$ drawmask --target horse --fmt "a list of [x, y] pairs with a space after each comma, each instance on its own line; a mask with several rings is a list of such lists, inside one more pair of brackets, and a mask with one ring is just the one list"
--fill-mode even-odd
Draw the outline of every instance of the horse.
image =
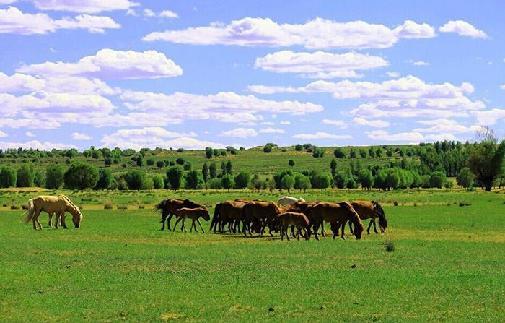
[[353, 223], [355, 227], [354, 234], [357, 240], [361, 239], [361, 234], [364, 229], [360, 217], [349, 202], [341, 202], [339, 203], [318, 203], [309, 207], [305, 213], [314, 227], [314, 235], [317, 240], [317, 233], [320, 226], [322, 227], [322, 232], [324, 237], [324, 230], [323, 226], [325, 221], [330, 223], [333, 233], [333, 239], [338, 233], [338, 229], [342, 228], [341, 238], [344, 239], [344, 232], [343, 228], [347, 222]]
[[246, 236], [248, 231], [252, 237], [251, 227], [257, 228], [259, 232], [260, 236], [262, 236], [266, 226], [269, 226], [270, 235], [273, 236], [272, 232], [275, 230], [278, 223], [278, 219], [277, 215], [281, 213], [277, 205], [272, 202], [253, 201], [245, 204], [242, 209], [243, 229], [244, 235]]
[[242, 209], [246, 204], [247, 202], [243, 200], [236, 200], [232, 201], [227, 201], [222, 203], [218, 203], [215, 208], [214, 215], [211, 225], [211, 231], [213, 227], [215, 232], [219, 225], [219, 232], [224, 232], [224, 226], [228, 223], [228, 228], [230, 233], [240, 231], [240, 223], [242, 220]]
[[188, 199], [180, 200], [182, 199], [164, 199], [154, 207], [158, 210], [161, 210], [161, 221], [162, 225], [161, 230], [162, 232], [165, 228], [165, 221], [167, 224], [167, 230], [170, 231], [170, 222], [172, 217], [177, 209], [184, 207], [191, 208], [203, 207], [200, 204], [193, 202]]
[[278, 205], [283, 206], [288, 206], [294, 204], [298, 202], [304, 202], [306, 201], [302, 198], [297, 198], [288, 196], [284, 196], [278, 199]]
[[67, 228], [65, 220], [65, 212], [69, 212], [73, 216], [72, 220], [75, 228], [79, 228], [82, 220], [83, 216], [79, 208], [65, 195], [60, 195], [56, 196], [39, 196], [28, 201], [28, 206], [25, 219], [25, 223], [32, 221], [34, 230], [42, 230], [42, 226], [38, 220], [41, 211], [47, 212], [50, 216], [50, 222], [53, 213], [56, 213], [56, 229], [60, 221], [63, 228]]
[[[373, 224], [375, 234], [378, 233], [375, 221], [377, 217], [379, 220], [379, 227], [382, 233], [384, 233], [387, 227], [387, 222], [384, 211], [382, 207], [378, 202], [374, 201], [354, 201], [350, 203], [360, 216], [361, 220], [370, 219], [370, 222], [367, 229], [367, 233], [369, 234], [370, 229]], [[352, 234], [353, 230], [351, 223], [349, 223], [349, 227]]]
[[198, 218], [202, 218], [207, 221], [210, 220], [210, 217], [207, 209], [204, 207], [191, 208], [183, 207], [175, 211], [175, 215], [177, 219], [172, 230], [175, 231], [177, 224], [182, 220], [182, 224], [181, 231], [184, 231], [185, 219], [190, 218], [192, 222], [190, 229], [190, 233], [194, 226], [195, 230], [197, 232], [196, 222], [198, 222], [203, 234], [204, 230]]
[[296, 226], [297, 230], [297, 234], [296, 236], [297, 240], [299, 240], [302, 230], [305, 229], [305, 234], [304, 236], [307, 241], [310, 237], [310, 223], [307, 217], [303, 213], [297, 212], [285, 212], [278, 215], [280, 223], [281, 231], [280, 236], [282, 241], [285, 235], [289, 242], [289, 235], [287, 232], [288, 226]]

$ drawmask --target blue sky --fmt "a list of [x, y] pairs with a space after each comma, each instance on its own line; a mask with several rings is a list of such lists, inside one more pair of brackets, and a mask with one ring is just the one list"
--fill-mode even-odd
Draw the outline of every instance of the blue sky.
[[490, 126], [500, 138], [505, 136], [505, 21], [500, 17], [505, 7], [501, 1], [462, 2], [454, 1], [288, 1], [252, 1], [10, 0], [0, 0], [0, 149], [16, 147], [50, 148], [102, 146], [138, 149], [142, 147], [181, 147], [193, 149], [231, 145], [248, 147], [273, 142], [281, 145], [312, 143], [321, 146], [412, 143], [442, 140], [472, 140], [481, 126]]

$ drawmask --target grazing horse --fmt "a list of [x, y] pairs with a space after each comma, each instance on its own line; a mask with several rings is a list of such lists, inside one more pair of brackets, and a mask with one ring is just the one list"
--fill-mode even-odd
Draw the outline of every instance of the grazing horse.
[[297, 229], [296, 237], [298, 241], [299, 240], [302, 230], [305, 229], [305, 233], [304, 236], [307, 241], [310, 237], [310, 223], [307, 217], [303, 213], [297, 212], [285, 212], [278, 215], [280, 223], [281, 229], [281, 241], [286, 236], [289, 242], [289, 235], [287, 232], [288, 227], [291, 225], [293, 227], [294, 225]]
[[317, 240], [317, 234], [319, 227], [323, 225], [325, 221], [330, 223], [333, 233], [333, 239], [338, 233], [338, 229], [342, 228], [341, 238], [344, 239], [344, 232], [343, 228], [347, 222], [351, 222], [355, 227], [354, 234], [357, 239], [361, 239], [361, 234], [364, 228], [358, 214], [349, 202], [342, 202], [338, 203], [318, 203], [308, 208], [306, 214], [310, 221], [314, 227], [314, 235]]
[[224, 226], [228, 223], [228, 229], [230, 233], [240, 231], [240, 223], [242, 220], [242, 209], [246, 204], [248, 202], [241, 200], [236, 200], [232, 201], [227, 201], [222, 203], [218, 203], [215, 208], [214, 215], [211, 225], [211, 231], [213, 227], [215, 232], [219, 228], [219, 232], [224, 232]]
[[[384, 233], [387, 227], [387, 221], [385, 216], [385, 212], [379, 203], [375, 201], [353, 201], [351, 204], [357, 212], [362, 220], [371, 219], [367, 229], [367, 233], [369, 234], [371, 226], [373, 225], [375, 233], [378, 233], [375, 221], [378, 217], [379, 227], [382, 233]], [[353, 234], [353, 229], [351, 223], [349, 223], [349, 228]]]
[[65, 212], [69, 212], [73, 217], [73, 221], [75, 228], [79, 228], [82, 220], [83, 216], [79, 208], [65, 195], [60, 195], [56, 196], [39, 196], [28, 201], [28, 206], [25, 221], [27, 223], [32, 221], [34, 230], [43, 229], [38, 219], [41, 211], [47, 212], [51, 217], [52, 213], [56, 213], [56, 229], [60, 221], [63, 228], [67, 228], [65, 220]]
[[270, 235], [273, 236], [272, 232], [276, 229], [276, 225], [278, 224], [278, 219], [277, 215], [281, 212], [275, 203], [271, 202], [252, 201], [245, 204], [242, 209], [243, 229], [244, 235], [247, 235], [247, 231], [252, 237], [251, 227], [257, 228], [259, 232], [260, 236], [262, 236], [267, 225], [269, 227]]
[[204, 207], [191, 208], [183, 207], [175, 211], [175, 215], [177, 219], [172, 230], [175, 231], [177, 224], [182, 220], [182, 224], [181, 231], [184, 231], [185, 219], [188, 218], [192, 220], [192, 223], [190, 229], [190, 233], [194, 226], [196, 233], [197, 231], [196, 222], [198, 222], [203, 234], [204, 230], [198, 218], [202, 218], [207, 221], [210, 220], [210, 217], [207, 209]]
[[201, 207], [202, 205], [191, 201], [188, 199], [180, 200], [182, 199], [165, 199], [155, 206], [156, 209], [161, 210], [161, 222], [162, 224], [161, 231], [163, 231], [165, 227], [165, 221], [167, 224], [167, 230], [170, 231], [170, 222], [172, 217], [175, 213], [176, 210], [182, 208], [182, 207], [193, 208]]
[[298, 202], [304, 202], [306, 201], [302, 198], [298, 198], [286, 196], [284, 196], [278, 199], [278, 205], [283, 206], [288, 206], [294, 204]]

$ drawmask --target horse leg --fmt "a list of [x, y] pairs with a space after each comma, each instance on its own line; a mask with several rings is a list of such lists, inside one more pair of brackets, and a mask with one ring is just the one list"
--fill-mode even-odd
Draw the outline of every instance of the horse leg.
[[43, 229], [42, 226], [39, 221], [40, 211], [37, 211], [34, 216], [35, 224], [36, 222], [36, 227], [41, 230]]
[[50, 228], [52, 227], [52, 223], [51, 222], [53, 214], [50, 212], [48, 212], [48, 227]]
[[173, 216], [174, 215], [170, 213], [167, 217], [166, 221], [167, 225], [167, 230], [170, 231], [171, 229], [171, 219]]
[[192, 219], [192, 223], [190, 227], [190, 232], [192, 232], [193, 228], [194, 226], [195, 228], [196, 233], [197, 231], [195, 221], [195, 219]]
[[[371, 233], [370, 232], [370, 229], [372, 225], [374, 220], [372, 219], [371, 219], [368, 226], [367, 230], [367, 234]], [[352, 231], [351, 233], [353, 233]]]
[[67, 229], [67, 227], [65, 219], [66, 217], [65, 218], [65, 213], [61, 213], [60, 216], [61, 220], [61, 224], [64, 229]]
[[324, 223], [324, 219], [321, 223], [321, 234], [324, 238], [326, 236], [325, 232]]
[[32, 222], [33, 228], [34, 230], [38, 230], [38, 228], [36, 224], [36, 216], [37, 212], [35, 211], [33, 216], [32, 217]]
[[185, 225], [185, 221], [186, 217], [184, 217], [182, 221], [181, 233], [182, 232], [184, 232]]
[[[343, 222], [341, 225], [341, 237], [344, 241], [345, 240], [344, 233], [344, 229], [346, 222]], [[337, 229], [338, 231], [338, 226]]]
[[[198, 218], [197, 220], [196, 220], [200, 227], [202, 231], [202, 233], [205, 233], [202, 225], [200, 221], [199, 220]], [[196, 230], [196, 226], [195, 224], [195, 228]]]
[[348, 225], [349, 227], [351, 235], [352, 234], [354, 233], [353, 229], [352, 224], [350, 221]]
[[175, 231], [177, 225], [180, 221], [182, 218], [178, 218], [175, 223], [173, 227], [172, 231]]
[[378, 233], [378, 231], [377, 231], [375, 219], [373, 219], [373, 223], [374, 231], [377, 235]]

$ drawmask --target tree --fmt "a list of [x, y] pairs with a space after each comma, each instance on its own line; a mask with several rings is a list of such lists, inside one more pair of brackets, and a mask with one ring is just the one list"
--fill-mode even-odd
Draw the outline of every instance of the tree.
[[36, 171], [34, 174], [34, 185], [37, 187], [41, 187], [41, 188], [45, 186], [45, 176], [43, 172], [41, 171]]
[[111, 186], [113, 179], [112, 172], [108, 169], [100, 169], [99, 172], [99, 178], [95, 187], [97, 189], [109, 189]]
[[155, 160], [151, 158], [146, 160], [146, 164], [149, 166], [153, 166], [155, 164]]
[[64, 175], [64, 183], [66, 188], [73, 189], [79, 189], [81, 190], [90, 188], [94, 188], [98, 180], [98, 176], [99, 176], [97, 168], [95, 166], [85, 163], [72, 163]]
[[207, 184], [210, 189], [221, 189], [222, 187], [221, 183], [221, 179], [219, 178], [210, 178]]
[[209, 178], [209, 167], [207, 163], [208, 162], [205, 162], [202, 167], [202, 174], [203, 180], [206, 184]]
[[176, 164], [180, 165], [184, 165], [185, 164], [185, 160], [182, 158], [177, 158], [176, 160]]
[[156, 189], [163, 189], [164, 187], [164, 178], [162, 175], [158, 174], [152, 176], [153, 184], [153, 188]]
[[338, 189], [342, 189], [345, 188], [347, 180], [346, 173], [341, 171], [337, 173], [336, 174], [334, 177], [334, 184]]
[[31, 166], [27, 165], [22, 165], [17, 171], [17, 187], [31, 187], [33, 186], [34, 176], [33, 168]]
[[176, 166], [168, 169], [167, 174], [167, 179], [170, 185], [170, 188], [174, 190], [178, 190], [182, 187], [183, 177], [183, 171], [180, 167]]
[[334, 150], [334, 154], [335, 158], [341, 159], [346, 157], [345, 153], [341, 148], [337, 148]]
[[207, 159], [211, 159], [213, 156], [213, 149], [210, 147], [206, 147], [205, 150], [205, 154]]
[[445, 173], [441, 171], [438, 171], [431, 174], [429, 181], [429, 183], [430, 187], [435, 188], [442, 188], [446, 182], [447, 181]]
[[331, 182], [331, 179], [329, 175], [325, 174], [319, 174], [315, 173], [311, 178], [311, 182], [312, 188], [325, 189], [329, 187]]
[[314, 147], [314, 149], [312, 155], [315, 158], [322, 158], [324, 155], [324, 150], [322, 148]]
[[16, 186], [17, 180], [17, 172], [13, 169], [9, 167], [4, 167], [0, 168], [0, 188], [5, 188], [12, 187]]
[[233, 184], [233, 179], [230, 175], [226, 175], [221, 178], [221, 184], [222, 188], [229, 190], [233, 187], [234, 183]]
[[373, 186], [373, 179], [374, 179], [370, 170], [366, 169], [362, 169], [359, 174], [359, 177], [358, 177], [360, 185], [364, 189], [370, 190]]
[[126, 174], [124, 178], [127, 184], [129, 190], [140, 190], [143, 188], [145, 179], [146, 176], [144, 172], [140, 170], [131, 170], [126, 173]]
[[473, 187], [475, 177], [471, 171], [468, 167], [464, 167], [466, 168], [462, 168], [457, 177], [457, 184], [465, 188], [469, 188]]
[[250, 179], [250, 174], [246, 172], [241, 172], [236, 176], [235, 177], [234, 181], [235, 183], [235, 188], [239, 189], [243, 189], [248, 187]]
[[294, 187], [296, 189], [303, 190], [304, 192], [312, 187], [311, 185], [310, 178], [301, 174], [299, 174], [295, 176], [295, 180]]
[[264, 181], [261, 180], [258, 174], [255, 174], [253, 177], [252, 182], [251, 180], [252, 186], [253, 188], [259, 191], [260, 189], [264, 188], [265, 185]]
[[231, 175], [232, 175], [233, 168], [232, 163], [229, 159], [226, 164], [226, 174]]
[[143, 179], [141, 187], [142, 190], [150, 190], [154, 188], [154, 183], [153, 178], [149, 176], [145, 176]]
[[289, 175], [286, 175], [282, 177], [281, 182], [281, 188], [286, 189], [287, 189], [289, 193], [290, 191], [294, 186], [295, 182], [295, 178], [293, 176]]
[[58, 165], [51, 165], [47, 167], [46, 172], [46, 179], [45, 184], [46, 188], [51, 189], [57, 189], [61, 187], [63, 185], [64, 181], [64, 174], [65, 172], [62, 166]]
[[202, 180], [198, 171], [193, 170], [188, 172], [185, 177], [186, 187], [188, 189], [197, 189], [201, 187], [203, 181]]
[[353, 159], [357, 157], [356, 151], [353, 149], [351, 149], [350, 154], [350, 158], [351, 158]]
[[209, 172], [210, 178], [216, 178], [217, 174], [217, 169], [216, 162], [215, 164], [214, 162], [210, 164], [209, 168]]
[[268, 143], [263, 147], [263, 151], [267, 153], [271, 152], [272, 150], [276, 145], [272, 143]]
[[161, 168], [165, 167], [165, 162], [161, 160], [158, 160], [156, 163], [157, 168], [161, 169]]
[[295, 161], [291, 159], [288, 161], [288, 165], [292, 167], [295, 165]]
[[332, 159], [331, 163], [330, 161], [330, 166], [332, 177], [335, 177], [337, 165], [337, 163], [335, 159]]
[[296, 145], [295, 146], [295, 151], [302, 151], [303, 149], [303, 145], [299, 144], [298, 144]]
[[497, 141], [491, 133], [490, 137], [477, 144], [475, 144], [470, 153], [468, 163], [470, 169], [475, 176], [476, 182], [484, 186], [486, 191], [490, 191], [493, 185], [494, 180], [500, 175], [505, 154], [505, 139], [498, 146], [496, 143]]

